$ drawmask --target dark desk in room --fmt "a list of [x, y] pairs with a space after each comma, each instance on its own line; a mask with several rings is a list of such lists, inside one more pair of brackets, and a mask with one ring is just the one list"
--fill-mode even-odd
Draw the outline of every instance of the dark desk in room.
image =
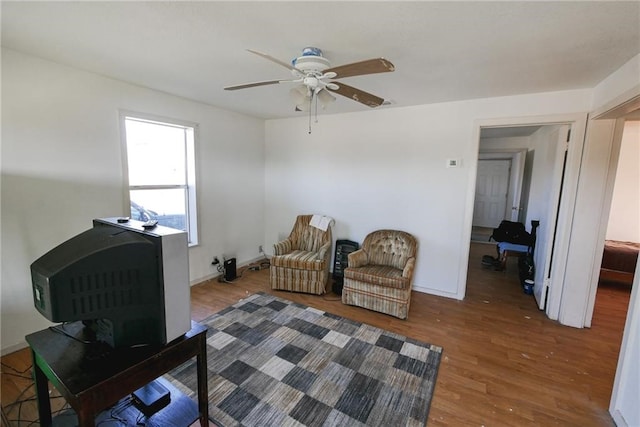
[[[31, 348], [40, 422], [40, 426], [47, 427], [52, 425], [51, 405], [49, 400], [48, 381], [59, 391], [76, 413], [80, 427], [94, 426], [96, 418], [100, 412], [112, 406], [124, 397], [193, 357], [197, 358], [198, 403], [194, 419], [186, 422], [185, 427], [199, 418], [201, 426], [208, 426], [208, 410], [206, 332], [207, 328], [192, 321], [192, 328], [186, 334], [163, 346], [154, 346], [120, 349], [114, 351], [105, 357], [87, 358], [89, 349], [88, 345], [48, 329], [43, 330], [26, 336], [26, 340]], [[80, 322], [65, 325], [65, 331], [82, 340], [83, 327]], [[174, 402], [174, 396], [172, 392], [172, 402], [162, 411], [169, 412]], [[185, 399], [175, 399], [183, 403]], [[194, 407], [195, 402], [189, 400]]]

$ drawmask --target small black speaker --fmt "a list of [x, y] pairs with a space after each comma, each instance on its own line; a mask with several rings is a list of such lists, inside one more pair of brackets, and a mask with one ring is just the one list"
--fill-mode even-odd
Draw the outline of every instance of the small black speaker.
[[223, 264], [224, 266], [224, 280], [228, 282], [236, 279], [236, 258], [230, 258], [232, 259], [225, 260]]

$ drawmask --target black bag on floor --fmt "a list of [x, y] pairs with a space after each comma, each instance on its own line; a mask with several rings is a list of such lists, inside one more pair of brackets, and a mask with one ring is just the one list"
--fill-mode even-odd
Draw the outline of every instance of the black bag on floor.
[[519, 222], [515, 222], [504, 220], [500, 223], [499, 227], [494, 229], [490, 238], [498, 242], [506, 242], [531, 246], [533, 243], [533, 238], [531, 234], [526, 231], [524, 224]]

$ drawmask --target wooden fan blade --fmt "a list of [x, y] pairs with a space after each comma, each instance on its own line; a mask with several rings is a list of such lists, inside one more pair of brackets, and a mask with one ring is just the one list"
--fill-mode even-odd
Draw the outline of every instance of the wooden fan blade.
[[282, 83], [295, 82], [300, 81], [297, 79], [293, 80], [275, 80], [255, 82], [237, 85], [232, 86], [224, 87], [224, 90], [235, 90], [249, 88], [253, 87], [269, 85]]
[[235, 90], [248, 88], [260, 86], [276, 84], [280, 83], [280, 80], [270, 80], [272, 81], [267, 81], [255, 82], [237, 85], [232, 86], [224, 87], [224, 90]]
[[246, 50], [250, 52], [266, 59], [282, 66], [290, 70], [294, 70], [300, 72], [301, 74], [305, 74], [303, 72], [292, 65], [278, 59], [267, 54], [256, 51], [254, 50], [248, 49]]
[[337, 78], [342, 78], [354, 76], [387, 72], [391, 72], [395, 70], [395, 66], [389, 61], [383, 58], [374, 58], [376, 59], [371, 59], [330, 68], [324, 71], [325, 73], [330, 72], [334, 72], [337, 74]]
[[356, 88], [352, 87], [341, 82], [331, 82], [336, 83], [339, 87], [335, 90], [327, 88], [329, 90], [336, 93], [368, 106], [372, 108], [377, 107], [383, 104], [384, 99], [379, 97]]

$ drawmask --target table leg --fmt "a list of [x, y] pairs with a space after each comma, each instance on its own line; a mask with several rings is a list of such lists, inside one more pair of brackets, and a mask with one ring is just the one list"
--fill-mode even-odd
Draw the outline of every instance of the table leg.
[[95, 425], [95, 414], [87, 411], [81, 408], [80, 408], [76, 412], [78, 419], [78, 426], [81, 427], [94, 427]]
[[201, 427], [208, 427], [209, 423], [208, 416], [208, 393], [207, 364], [206, 334], [200, 334], [199, 341], [199, 351], [197, 357], [197, 372], [198, 394], [198, 402], [200, 418], [200, 423]]
[[33, 373], [35, 385], [40, 426], [45, 427], [50, 427], [52, 424], [52, 417], [48, 386], [48, 379], [38, 364], [36, 355], [32, 350], [33, 369]]

